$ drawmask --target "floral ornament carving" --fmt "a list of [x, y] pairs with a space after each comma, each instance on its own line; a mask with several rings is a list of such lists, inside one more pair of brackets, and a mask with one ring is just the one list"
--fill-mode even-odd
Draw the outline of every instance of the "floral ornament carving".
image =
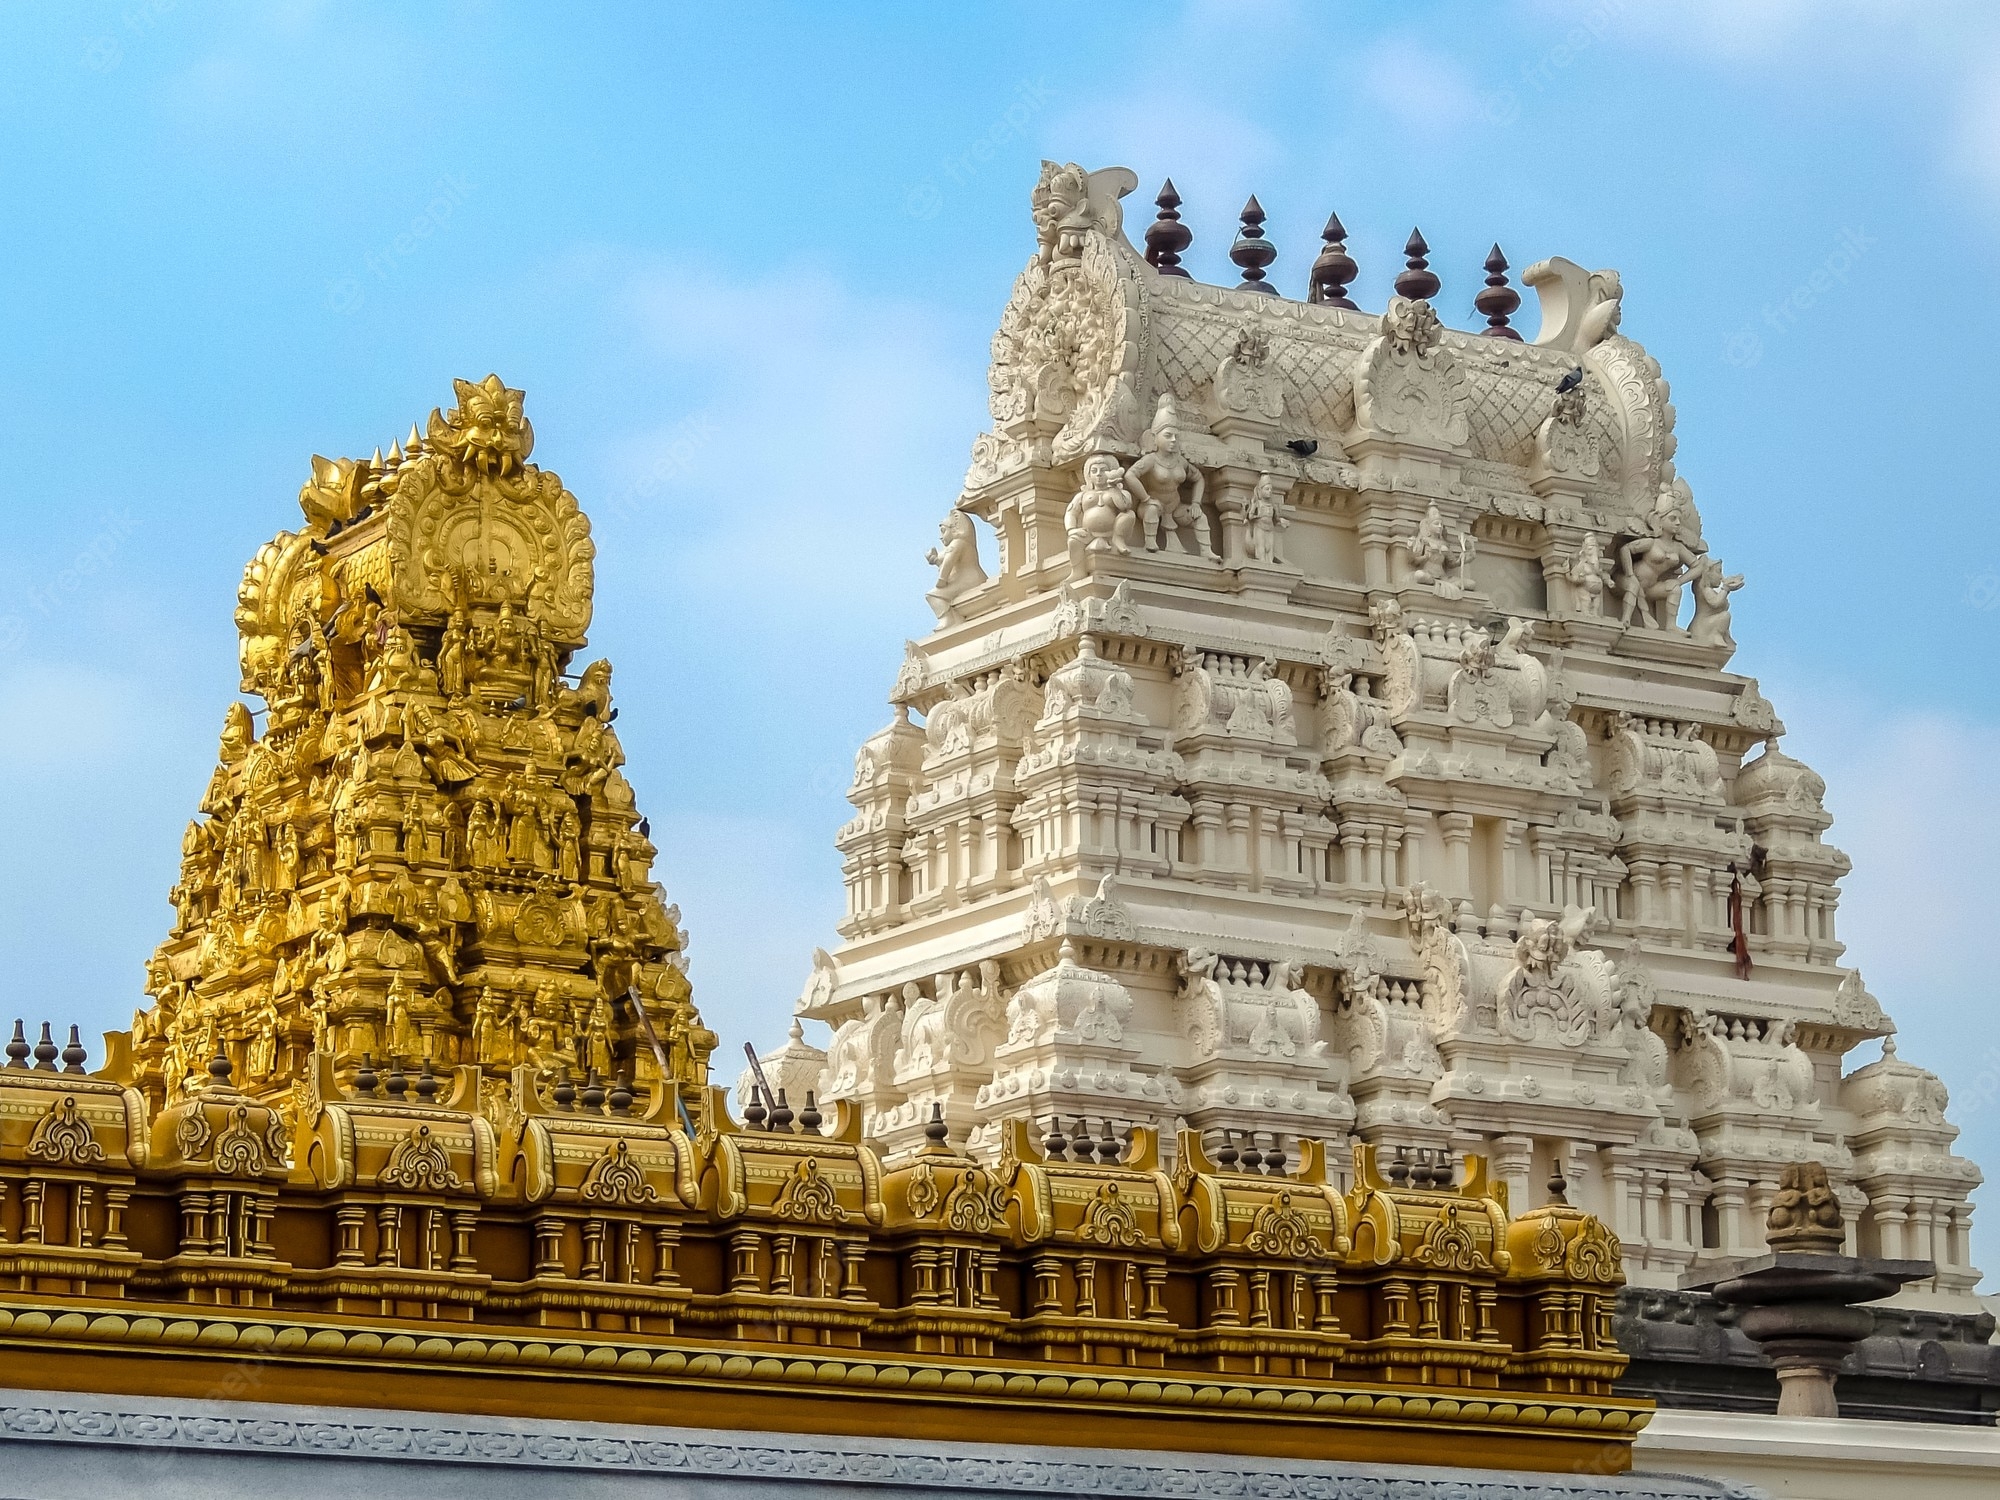
[[1003, 1181], [989, 1176], [978, 1168], [967, 1168], [945, 1202], [944, 1219], [948, 1228], [955, 1232], [971, 1234], [987, 1234], [1004, 1219], [1007, 1196]]
[[807, 1156], [796, 1165], [774, 1207], [774, 1212], [781, 1218], [811, 1223], [835, 1224], [846, 1222], [851, 1215], [839, 1204], [835, 1186], [821, 1175], [818, 1159]]
[[1531, 1248], [1539, 1267], [1544, 1270], [1554, 1270], [1563, 1264], [1567, 1246], [1567, 1242], [1555, 1217], [1550, 1215], [1543, 1218], [1542, 1225], [1534, 1237]]
[[1492, 1264], [1480, 1251], [1475, 1237], [1462, 1219], [1458, 1205], [1447, 1203], [1437, 1219], [1427, 1229], [1415, 1257], [1422, 1264], [1441, 1270], [1470, 1271], [1491, 1271]]
[[1143, 1241], [1132, 1207], [1123, 1199], [1117, 1182], [1106, 1182], [1100, 1186], [1097, 1194], [1086, 1210], [1077, 1232], [1079, 1238], [1086, 1242], [1114, 1248], [1134, 1247]]
[[918, 1161], [906, 1189], [906, 1206], [911, 1216], [920, 1219], [928, 1219], [943, 1200], [943, 1194], [937, 1184], [935, 1170], [929, 1161]]
[[1250, 1254], [1292, 1259], [1321, 1259], [1329, 1254], [1328, 1246], [1313, 1233], [1311, 1221], [1294, 1205], [1292, 1192], [1282, 1189], [1275, 1198], [1258, 1209], [1243, 1242], [1243, 1249]]
[[1579, 369], [1563, 380], [1565, 388], [1559, 387], [1550, 414], [1540, 425], [1536, 434], [1536, 468], [1543, 473], [1581, 480], [1596, 478], [1600, 469], [1600, 456], [1597, 436], [1587, 425], [1587, 389]]
[[467, 1184], [451, 1167], [449, 1155], [443, 1143], [436, 1138], [430, 1124], [418, 1124], [394, 1150], [388, 1163], [377, 1178], [379, 1184], [416, 1191], [439, 1191], [463, 1189]]
[[222, 1175], [257, 1176], [264, 1171], [267, 1162], [266, 1139], [249, 1124], [250, 1105], [244, 1104], [229, 1109], [227, 1122], [215, 1139], [212, 1159], [215, 1170]]
[[198, 1105], [187, 1110], [175, 1127], [176, 1144], [183, 1159], [192, 1162], [201, 1160], [213, 1133], [204, 1111]]
[[1612, 1284], [1623, 1281], [1622, 1247], [1618, 1237], [1606, 1226], [1593, 1218], [1584, 1220], [1582, 1228], [1576, 1239], [1569, 1244], [1564, 1262], [1566, 1273], [1575, 1280]]
[[1379, 333], [1363, 353], [1355, 379], [1357, 425], [1368, 432], [1451, 449], [1464, 447], [1469, 435], [1469, 400], [1465, 379], [1451, 351], [1443, 346], [1442, 327], [1429, 302], [1394, 297], [1379, 324]]
[[56, 1165], [85, 1166], [101, 1163], [107, 1158], [103, 1148], [96, 1140], [88, 1122], [82, 1117], [74, 1096], [66, 1095], [53, 1104], [36, 1124], [26, 1148], [27, 1156]]
[[588, 1171], [580, 1188], [579, 1197], [585, 1202], [630, 1207], [653, 1206], [663, 1201], [647, 1179], [644, 1170], [631, 1158], [629, 1143], [623, 1138], [614, 1141]]

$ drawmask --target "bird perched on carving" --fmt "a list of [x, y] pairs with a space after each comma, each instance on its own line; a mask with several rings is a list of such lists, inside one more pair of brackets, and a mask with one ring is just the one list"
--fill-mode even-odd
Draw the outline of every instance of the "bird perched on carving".
[[1287, 441], [1285, 445], [1290, 452], [1302, 458], [1312, 457], [1317, 451], [1318, 445], [1317, 440], [1305, 439], [1293, 439]]
[[1585, 371], [1580, 366], [1572, 369], [1561, 378], [1554, 391], [1558, 395], [1566, 394], [1581, 385], [1585, 377]]

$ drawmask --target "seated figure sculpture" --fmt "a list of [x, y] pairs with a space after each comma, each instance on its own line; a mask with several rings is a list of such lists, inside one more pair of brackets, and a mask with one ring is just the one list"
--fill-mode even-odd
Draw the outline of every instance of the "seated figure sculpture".
[[1179, 532], [1184, 525], [1193, 529], [1199, 555], [1216, 561], [1209, 523], [1203, 508], [1205, 482], [1200, 470], [1181, 453], [1178, 421], [1171, 396], [1161, 398], [1154, 423], [1143, 439], [1144, 452], [1125, 474], [1125, 484], [1139, 508], [1140, 531], [1148, 551], [1186, 552]]
[[1119, 461], [1112, 454], [1096, 453], [1084, 462], [1082, 487], [1070, 501], [1065, 513], [1065, 528], [1073, 577], [1082, 577], [1087, 573], [1089, 554], [1108, 551], [1129, 552], [1136, 537], [1138, 519], [1134, 510], [1134, 499], [1125, 487]]

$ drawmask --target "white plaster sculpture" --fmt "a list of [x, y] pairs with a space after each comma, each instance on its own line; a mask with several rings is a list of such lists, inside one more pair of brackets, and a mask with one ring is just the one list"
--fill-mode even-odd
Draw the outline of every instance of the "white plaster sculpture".
[[1179, 1124], [1280, 1145], [1355, 1132], [1382, 1147], [1481, 1152], [1520, 1205], [1556, 1174], [1618, 1233], [1635, 1283], [1668, 1287], [1697, 1260], [1760, 1250], [1764, 1210], [1785, 1163], [1820, 1162], [1848, 1208], [1857, 1251], [1935, 1258], [1936, 1281], [1908, 1294], [1969, 1311], [1972, 1164], [1956, 1155], [1941, 1083], [1894, 1053], [1856, 1067], [1895, 1027], [1846, 959], [1835, 925], [1847, 858], [1829, 842], [1824, 781], [1778, 746], [1784, 728], [1753, 680], [1725, 669], [1735, 577], [1709, 556], [1691, 493], [1674, 471], [1674, 412], [1658, 364], [1621, 331], [1618, 277], [1550, 259], [1525, 276], [1544, 298], [1541, 338], [1506, 346], [1442, 327], [1427, 303], [1399, 299], [1380, 320], [1162, 277], [1125, 240], [1116, 201], [1131, 175], [1050, 164], [1034, 192], [1034, 245], [993, 344], [992, 407], [955, 514], [995, 531], [1001, 565], [905, 654], [892, 717], [856, 756], [852, 818], [839, 832], [849, 903], [836, 950], [815, 957], [800, 1015], [833, 1028], [817, 1096], [851, 1102], [891, 1150], [916, 1149], [934, 1102], [957, 1140], [992, 1156], [1010, 1119]]
[[1125, 482], [1139, 508], [1140, 528], [1147, 549], [1181, 554], [1188, 551], [1183, 532], [1192, 531], [1195, 552], [1202, 557], [1215, 559], [1210, 523], [1203, 508], [1206, 486], [1201, 470], [1182, 454], [1180, 424], [1171, 395], [1161, 397], [1154, 424], [1145, 434], [1143, 455], [1126, 471]]
[[936, 584], [925, 597], [941, 623], [954, 623], [958, 620], [957, 602], [987, 583], [988, 577], [979, 560], [976, 535], [971, 518], [955, 509], [940, 524], [940, 546], [926, 552], [926, 561], [938, 569]]

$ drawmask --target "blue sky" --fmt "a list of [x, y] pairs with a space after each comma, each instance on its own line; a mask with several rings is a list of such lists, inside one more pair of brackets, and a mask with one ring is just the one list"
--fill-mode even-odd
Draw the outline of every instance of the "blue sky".
[[[2000, 320], [2000, 16], [1984, 5], [1705, 0], [1343, 5], [201, 5], [128, 1], [0, 9], [0, 419], [7, 488], [0, 533], [0, 1010], [112, 1027], [128, 1018], [235, 676], [231, 605], [243, 561], [286, 524], [312, 452], [365, 455], [489, 369], [527, 389], [540, 449], [595, 517], [602, 554], [594, 645], [613, 659], [633, 780], [663, 839], [662, 875], [689, 918], [698, 999], [729, 1045], [773, 1038], [841, 903], [833, 836], [855, 744], [879, 724], [903, 638], [926, 628], [923, 559], [982, 420], [986, 341], [1030, 242], [1025, 197], [1043, 155], [1175, 177], [1196, 276], [1219, 281], [1240, 203], [1257, 192], [1281, 255], [1272, 277], [1296, 296], [1330, 208], [1349, 226], [1363, 305], [1380, 306], [1412, 223], [1430, 238], [1445, 313], [1467, 327], [1479, 260], [1497, 238], [1518, 267], [1551, 253], [1624, 273], [1626, 330], [1662, 360], [1679, 408], [1680, 455], [1716, 550], [1750, 581], [1735, 607], [1739, 654], [1793, 729], [1786, 746], [1828, 776], [1836, 840], [1857, 858], [1840, 918], [1851, 956], [1903, 1025], [1902, 1054], [1945, 1075], [1970, 1153], [2000, 1172], [2000, 1012], [1986, 976], [1999, 847], [2000, 522], [1987, 453], [1997, 428], [1986, 371]], [[1979, 1232], [1987, 1266], [2000, 1271], [2000, 1223]]]

